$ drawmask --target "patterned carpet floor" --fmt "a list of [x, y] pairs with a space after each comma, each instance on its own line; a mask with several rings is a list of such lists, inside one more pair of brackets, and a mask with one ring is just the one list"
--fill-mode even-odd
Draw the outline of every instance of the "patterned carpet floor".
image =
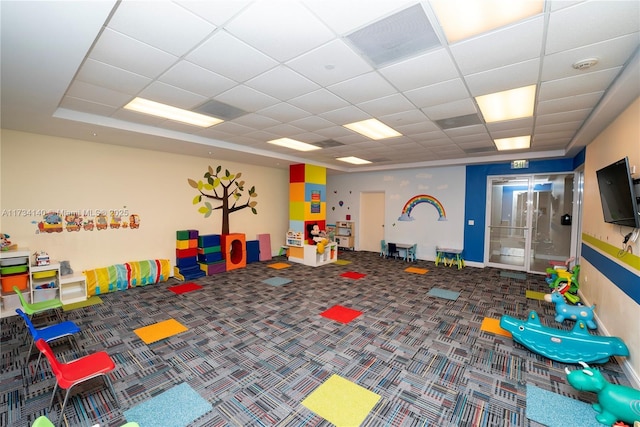
[[[553, 304], [525, 297], [527, 291], [549, 292], [543, 276], [504, 277], [499, 269], [466, 267], [460, 270], [424, 261], [410, 264], [368, 252], [341, 252], [339, 257], [352, 263], [314, 268], [298, 264], [279, 270], [267, 267], [272, 262], [288, 262], [284, 257], [192, 281], [203, 288], [178, 295], [167, 288], [181, 283], [173, 279], [163, 283], [101, 295], [103, 303], [62, 312], [63, 317], [78, 324], [83, 331], [75, 341], [63, 340], [52, 347], [60, 359], [69, 360], [97, 350], [106, 350], [117, 364], [110, 376], [119, 399], [116, 403], [100, 378], [74, 388], [61, 422], [67, 426], [119, 426], [127, 422], [123, 412], [185, 382], [214, 408], [189, 425], [194, 426], [328, 426], [332, 425], [300, 403], [334, 373], [381, 396], [362, 424], [366, 426], [541, 426], [526, 418], [526, 384], [591, 403], [594, 394], [575, 391], [566, 381], [565, 366], [528, 351], [507, 337], [480, 330], [484, 317], [499, 319], [504, 313], [522, 319], [534, 308], [545, 324], [569, 330], [573, 323], [555, 324]], [[36, 373], [36, 350], [25, 364], [29, 344], [22, 320], [14, 316], [1, 320], [0, 399], [0, 426], [29, 427], [36, 417], [46, 414], [56, 421], [64, 394], [59, 392], [51, 415], [47, 410], [55, 382], [47, 363]], [[133, 330], [173, 318], [189, 330], [146, 345]], [[346, 324], [319, 315], [337, 304], [363, 313]], [[598, 367], [609, 382], [630, 385], [616, 359]], [[427, 294], [434, 288], [461, 293], [455, 301]], [[428, 270], [424, 275], [406, 271], [407, 266]], [[357, 279], [342, 276], [349, 271], [365, 275]], [[263, 282], [276, 277], [277, 286]]]

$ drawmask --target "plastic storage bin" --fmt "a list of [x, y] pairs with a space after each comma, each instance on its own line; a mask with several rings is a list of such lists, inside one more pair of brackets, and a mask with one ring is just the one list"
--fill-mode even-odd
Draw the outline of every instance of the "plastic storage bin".
[[0, 279], [2, 283], [2, 292], [13, 292], [13, 288], [15, 285], [18, 289], [23, 290], [27, 288], [28, 282], [28, 274], [18, 274], [3, 276]]
[[48, 270], [46, 271], [36, 272], [32, 273], [33, 278], [36, 279], [40, 279], [52, 277], [56, 276], [57, 270]]
[[12, 257], [10, 258], [4, 258], [0, 259], [0, 266], [2, 267], [18, 265], [23, 264], [28, 264], [28, 257]]
[[21, 273], [26, 273], [28, 269], [28, 267], [25, 263], [24, 265], [18, 265], [12, 266], [0, 267], [0, 275], [16, 274]]

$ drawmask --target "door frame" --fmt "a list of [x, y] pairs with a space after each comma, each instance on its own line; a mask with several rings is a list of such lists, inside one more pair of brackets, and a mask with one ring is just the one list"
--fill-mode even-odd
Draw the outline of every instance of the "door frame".
[[569, 247], [569, 257], [578, 257], [580, 254], [579, 235], [581, 231], [581, 226], [583, 194], [583, 172], [579, 169], [574, 171], [524, 174], [502, 175], [493, 175], [487, 176], [487, 202], [485, 212], [484, 251], [484, 262], [485, 266], [537, 273], [541, 273], [541, 271], [531, 271], [531, 261], [533, 237], [532, 233], [533, 225], [533, 208], [527, 210], [527, 214], [526, 225], [527, 225], [523, 266], [491, 262], [491, 247], [490, 243], [492, 223], [491, 222], [491, 214], [493, 197], [492, 184], [496, 179], [503, 179], [508, 181], [519, 179], [527, 179], [527, 200], [528, 206], [533, 206], [533, 196], [537, 177], [552, 175], [573, 175], [572, 209], [571, 210], [573, 220], [571, 226], [571, 231]]

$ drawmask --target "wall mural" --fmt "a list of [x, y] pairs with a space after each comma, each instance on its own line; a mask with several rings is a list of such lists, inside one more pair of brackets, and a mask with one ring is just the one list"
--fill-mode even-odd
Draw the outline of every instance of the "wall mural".
[[401, 215], [398, 219], [400, 221], [412, 221], [415, 219], [410, 216], [412, 211], [415, 206], [422, 203], [426, 203], [430, 204], [435, 207], [438, 212], [439, 216], [438, 221], [446, 221], [446, 215], [445, 210], [442, 204], [434, 197], [429, 195], [421, 194], [422, 195], [417, 195], [408, 200], [404, 206]]
[[[222, 166], [217, 166], [215, 173], [210, 165], [204, 175], [205, 181], [201, 180], [196, 181], [192, 179], [188, 179], [189, 185], [200, 193], [194, 197], [192, 204], [197, 205], [203, 203], [197, 210], [207, 218], [210, 216], [214, 210], [222, 210], [222, 225], [221, 234], [229, 234], [229, 214], [246, 208], [250, 208], [253, 214], [257, 214], [255, 207], [258, 201], [250, 200], [258, 196], [254, 185], [248, 190], [248, 194], [244, 202], [239, 202], [243, 196], [245, 181], [239, 181], [242, 173], [232, 174], [227, 170], [221, 175]], [[219, 206], [215, 207], [206, 199], [222, 202]]]
[[129, 210], [125, 209], [109, 210], [49, 211], [43, 214], [42, 221], [32, 221], [37, 227], [36, 234], [43, 233], [60, 233], [65, 230], [69, 232], [73, 232], [114, 229], [138, 229], [140, 226], [140, 216], [137, 214], [129, 214]]

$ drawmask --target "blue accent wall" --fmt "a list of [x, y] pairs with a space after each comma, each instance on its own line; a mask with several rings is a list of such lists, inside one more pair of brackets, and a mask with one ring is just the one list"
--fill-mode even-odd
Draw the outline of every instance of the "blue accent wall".
[[[486, 225], [487, 181], [487, 177], [491, 175], [519, 175], [545, 173], [558, 173], [574, 171], [576, 167], [584, 162], [584, 150], [574, 158], [553, 160], [529, 161], [528, 169], [511, 169], [511, 163], [504, 163], [473, 165], [466, 166], [465, 203], [464, 257], [466, 261], [484, 263], [484, 236]], [[475, 225], [468, 225], [468, 220], [473, 220]], [[582, 154], [582, 159], [576, 162], [576, 158]]]
[[594, 267], [608, 279], [612, 282], [626, 294], [633, 299], [636, 303], [640, 304], [640, 282], [639, 277], [623, 266], [608, 258], [587, 245], [583, 243], [581, 247], [581, 255]]

